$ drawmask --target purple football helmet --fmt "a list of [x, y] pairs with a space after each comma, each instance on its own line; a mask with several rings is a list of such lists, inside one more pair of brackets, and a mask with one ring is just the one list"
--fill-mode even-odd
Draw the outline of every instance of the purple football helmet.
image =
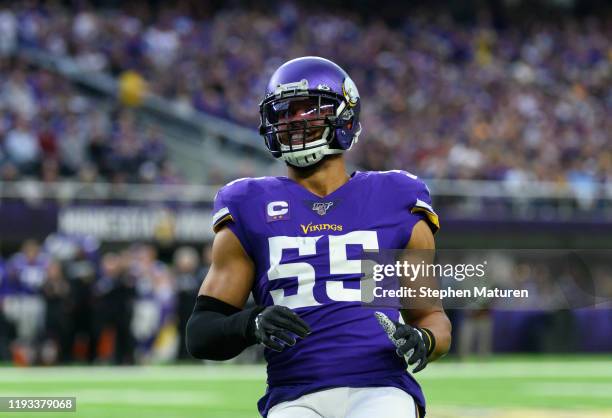
[[347, 73], [336, 64], [324, 58], [308, 56], [291, 60], [280, 66], [273, 74], [267, 86], [265, 98], [260, 104], [260, 114], [261, 118], [260, 133], [264, 138], [267, 147], [275, 158], [280, 158], [292, 166], [305, 167], [318, 163], [326, 155], [343, 153], [356, 143], [361, 130], [359, 119], [360, 111], [360, 100], [357, 87]]

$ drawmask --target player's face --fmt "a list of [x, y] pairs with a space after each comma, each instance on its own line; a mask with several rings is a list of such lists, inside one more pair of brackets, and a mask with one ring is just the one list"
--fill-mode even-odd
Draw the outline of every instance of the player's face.
[[279, 102], [274, 105], [274, 112], [278, 121], [279, 139], [282, 145], [290, 145], [299, 147], [304, 146], [310, 142], [315, 141], [321, 138], [326, 125], [325, 118], [327, 116], [333, 115], [335, 111], [335, 105], [333, 101], [322, 98], [314, 97], [306, 97], [302, 98], [293, 98], [285, 101]]

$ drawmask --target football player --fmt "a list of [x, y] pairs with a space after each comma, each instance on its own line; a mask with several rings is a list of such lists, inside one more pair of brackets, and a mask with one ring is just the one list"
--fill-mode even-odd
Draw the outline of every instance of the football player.
[[[392, 249], [433, 249], [438, 222], [426, 185], [413, 175], [403, 171], [347, 173], [343, 154], [357, 142], [362, 127], [359, 121], [361, 102], [357, 87], [345, 71], [331, 61], [317, 57], [303, 57], [286, 62], [273, 73], [260, 106], [261, 123], [260, 131], [271, 154], [287, 163], [288, 176], [237, 179], [219, 190], [214, 203], [213, 227], [215, 232], [212, 265], [202, 285], [193, 313], [187, 325], [187, 347], [196, 358], [222, 360], [236, 356], [249, 346], [258, 343], [264, 345], [268, 368], [267, 391], [258, 404], [261, 415], [268, 418], [361, 417], [409, 418], [424, 416], [425, 400], [419, 385], [407, 369], [407, 363], [417, 372], [449, 350], [451, 325], [442, 308], [402, 309], [405, 324], [399, 324], [399, 309], [384, 309], [377, 313], [361, 304], [360, 280], [362, 276], [359, 258], [363, 250]], [[251, 292], [258, 306], [244, 310], [244, 305]]]

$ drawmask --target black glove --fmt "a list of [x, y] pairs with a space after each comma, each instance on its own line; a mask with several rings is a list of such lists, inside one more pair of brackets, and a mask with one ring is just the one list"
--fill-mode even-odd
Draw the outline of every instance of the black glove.
[[384, 314], [376, 311], [375, 315], [378, 321], [392, 342], [396, 347], [397, 354], [401, 357], [405, 357], [409, 365], [416, 365], [411, 372], [416, 373], [424, 369], [427, 365], [428, 357], [433, 351], [435, 347], [435, 340], [431, 331], [424, 328], [416, 328], [409, 325], [393, 321]]
[[270, 306], [263, 309], [260, 313], [255, 316], [252, 328], [254, 337], [257, 342], [272, 350], [280, 352], [287, 346], [293, 346], [296, 342], [295, 335], [304, 339], [311, 331], [309, 325], [290, 309], [284, 306]]

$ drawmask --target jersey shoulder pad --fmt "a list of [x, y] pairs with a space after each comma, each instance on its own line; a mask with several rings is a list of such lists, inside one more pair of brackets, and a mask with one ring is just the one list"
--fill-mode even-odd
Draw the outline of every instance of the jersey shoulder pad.
[[391, 170], [385, 171], [374, 172], [380, 179], [381, 187], [385, 188], [385, 190], [393, 196], [397, 196], [402, 205], [413, 213], [423, 216], [430, 226], [434, 234], [440, 227], [438, 216], [432, 206], [432, 202], [430, 192], [426, 184], [414, 174], [403, 170]]
[[256, 178], [241, 178], [233, 181], [220, 188], [215, 197], [212, 222], [213, 230], [217, 233], [222, 226], [228, 222], [239, 223], [241, 207], [248, 205], [252, 199], [260, 197], [268, 189], [274, 186], [274, 182], [279, 180], [272, 177], [260, 177]]

